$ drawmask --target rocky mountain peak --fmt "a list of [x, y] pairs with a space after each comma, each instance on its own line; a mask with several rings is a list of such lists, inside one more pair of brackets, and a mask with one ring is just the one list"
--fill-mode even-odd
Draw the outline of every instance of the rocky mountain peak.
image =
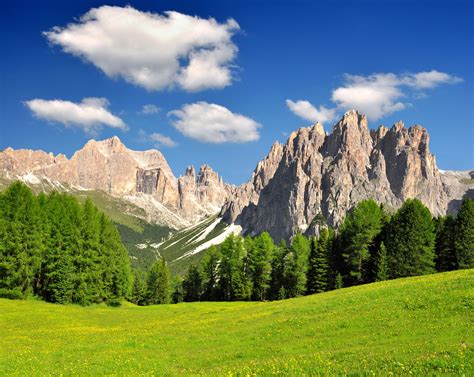
[[192, 178], [194, 180], [195, 180], [196, 174], [195, 175], [195, 170], [193, 165], [191, 165], [187, 167], [185, 172], [185, 176]]
[[325, 136], [325, 132], [323, 124], [320, 122], [318, 122], [311, 127], [315, 129], [313, 130], [320, 135]]
[[407, 198], [419, 198], [428, 206], [434, 215], [445, 213], [451, 208], [451, 203], [459, 199], [468, 189], [455, 186], [462, 184], [450, 178], [449, 185], [437, 169], [435, 158], [429, 151], [429, 135], [425, 128], [415, 125], [407, 129], [402, 122], [398, 122], [389, 129], [383, 126], [369, 132], [367, 118], [355, 109], [345, 113], [327, 136], [318, 125], [293, 131], [283, 146], [274, 145], [267, 156], [259, 162], [249, 183], [238, 188], [236, 195], [224, 205], [222, 212], [225, 220], [242, 226], [246, 233], [252, 234], [268, 231], [276, 240], [290, 238], [297, 230], [311, 234], [317, 231], [314, 219], [323, 217], [329, 225], [338, 226], [349, 209], [362, 199], [371, 198], [389, 208], [396, 208]]
[[358, 111], [352, 110], [345, 113], [341, 119], [334, 125], [332, 132], [328, 137], [325, 150], [322, 152], [326, 155], [336, 156], [339, 153], [347, 153], [365, 151], [362, 154], [370, 155], [373, 142], [369, 130], [366, 116], [361, 114]]
[[177, 228], [191, 225], [204, 217], [218, 212], [232, 190], [232, 186], [225, 184], [219, 176], [207, 165], [202, 166], [197, 178], [193, 166], [188, 167], [185, 175], [177, 179], [162, 154], [158, 150], [134, 151], [127, 148], [117, 136], [100, 141], [89, 140], [82, 149], [76, 151], [70, 160], [60, 154], [56, 156], [42, 151], [16, 150], [9, 148], [0, 153], [0, 173], [21, 178], [26, 175], [34, 176], [37, 181], [44, 178], [81, 189], [101, 190], [109, 194], [129, 200], [141, 207], [152, 216], [148, 220], [162, 222], [169, 226]]

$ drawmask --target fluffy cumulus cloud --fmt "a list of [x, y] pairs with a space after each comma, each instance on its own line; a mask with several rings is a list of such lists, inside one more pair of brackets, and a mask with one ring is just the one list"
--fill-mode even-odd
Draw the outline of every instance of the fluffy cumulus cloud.
[[161, 109], [158, 107], [152, 104], [146, 104], [145, 106], [144, 104], [139, 114], [145, 115], [149, 115], [158, 113]]
[[158, 90], [178, 86], [187, 91], [197, 91], [210, 88], [222, 88], [231, 84], [233, 62], [238, 50], [231, 38], [240, 27], [232, 18], [221, 24], [212, 18], [206, 19], [171, 11], [161, 14], [142, 12], [131, 7], [102, 6], [90, 10], [75, 22], [63, 27], [55, 27], [44, 34], [51, 43], [60, 46], [66, 52], [79, 57], [95, 65], [110, 77], [121, 77], [131, 83], [149, 90]]
[[319, 121], [320, 122], [325, 122], [333, 120], [336, 116], [336, 109], [329, 109], [323, 106], [320, 106], [319, 109], [314, 106], [309, 102], [305, 100], [300, 100], [295, 102], [291, 100], [287, 99], [286, 103], [288, 107], [293, 113], [301, 118], [309, 121], [314, 123]]
[[345, 85], [334, 90], [332, 94], [332, 101], [341, 109], [356, 109], [366, 114], [369, 119], [375, 120], [394, 112], [405, 108], [405, 104], [397, 100], [405, 96], [400, 87], [400, 79], [392, 73], [386, 74], [376, 74], [366, 77], [362, 76], [348, 75], [345, 76]]
[[329, 109], [322, 106], [319, 109], [307, 101], [302, 100], [295, 102], [287, 100], [287, 104], [291, 111], [301, 118], [314, 122], [334, 119], [339, 112], [351, 109], [356, 109], [366, 114], [370, 120], [377, 120], [385, 116], [405, 108], [408, 104], [408, 99], [418, 99], [426, 97], [425, 89], [432, 89], [443, 84], [454, 84], [462, 82], [461, 78], [442, 72], [431, 70], [433, 71], [397, 75], [393, 73], [379, 73], [366, 76], [346, 74], [342, 85], [332, 91], [331, 99], [335, 106]]
[[129, 129], [122, 119], [112, 114], [108, 109], [109, 101], [104, 98], [84, 98], [80, 103], [76, 103], [68, 101], [55, 99], [56, 100], [33, 99], [25, 102], [25, 104], [37, 118], [64, 125], [67, 127], [73, 127], [81, 129], [88, 134], [97, 134], [103, 126], [124, 130]]
[[227, 143], [225, 142], [240, 143], [254, 141], [259, 139], [259, 129], [261, 125], [252, 119], [242, 115], [234, 113], [225, 107], [216, 104], [212, 104], [205, 102], [198, 102], [196, 103], [184, 105], [181, 109], [172, 111], [168, 114], [171, 118], [171, 122], [174, 127], [184, 135], [199, 141], [211, 143]]

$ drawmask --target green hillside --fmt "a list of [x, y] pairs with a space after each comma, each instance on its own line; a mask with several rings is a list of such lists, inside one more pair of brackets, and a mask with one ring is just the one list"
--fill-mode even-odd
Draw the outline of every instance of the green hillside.
[[[201, 259], [204, 253], [202, 252], [192, 254], [195, 249], [200, 246], [222, 234], [229, 226], [222, 222], [217, 222], [217, 216], [211, 216], [194, 226], [182, 230], [175, 233], [158, 247], [159, 253], [168, 261], [168, 265], [172, 274], [184, 274], [192, 263], [197, 264]], [[186, 253], [190, 253], [189, 257]]]
[[367, 374], [426, 375], [441, 374], [470, 375], [474, 373], [472, 348], [474, 339], [472, 324], [474, 304], [474, 269], [382, 282], [277, 302], [200, 303], [138, 307], [128, 304], [120, 308], [64, 306], [35, 301], [20, 301], [0, 300], [0, 327], [2, 331], [2, 346], [0, 350], [0, 375], [91, 374], [143, 374], [166, 375], [201, 374], [230, 375], [313, 374]]

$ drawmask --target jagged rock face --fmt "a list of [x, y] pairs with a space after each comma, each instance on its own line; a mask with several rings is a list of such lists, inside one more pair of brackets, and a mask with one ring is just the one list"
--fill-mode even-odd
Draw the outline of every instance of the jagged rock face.
[[[322, 215], [331, 226], [339, 226], [347, 211], [361, 200], [372, 198], [390, 208], [397, 208], [406, 198], [420, 198], [435, 216], [450, 211], [449, 204], [466, 193], [467, 186], [463, 186], [459, 180], [444, 178], [437, 169], [435, 158], [429, 151], [429, 135], [425, 129], [417, 125], [406, 129], [402, 123], [397, 123], [390, 130], [381, 125], [377, 130], [369, 131], [366, 117], [355, 111], [349, 111], [334, 127], [331, 134], [326, 135], [321, 124], [293, 132], [284, 146], [274, 146], [267, 157], [258, 165], [250, 182], [238, 188], [235, 197], [224, 205], [222, 215], [227, 222], [240, 224], [246, 233], [252, 234], [267, 231], [277, 240], [290, 238], [296, 231], [311, 233], [317, 232], [316, 219]], [[257, 177], [266, 177], [262, 181]]]
[[371, 198], [394, 210], [407, 198], [418, 198], [426, 204], [434, 215], [457, 211], [464, 195], [474, 196], [473, 172], [444, 172], [437, 169], [435, 157], [429, 152], [429, 136], [427, 130], [418, 125], [406, 129], [401, 121], [389, 129], [383, 126], [369, 132], [367, 118], [356, 111], [348, 111], [333, 128], [331, 134], [326, 134], [321, 124], [295, 130], [284, 145], [277, 142], [272, 146], [269, 153], [256, 167], [249, 182], [237, 187], [224, 183], [219, 175], [206, 165], [202, 166], [197, 174], [191, 165], [182, 177], [176, 178], [162, 154], [158, 150], [131, 151], [116, 137], [101, 141], [90, 141], [70, 159], [60, 154], [56, 156], [40, 151], [6, 149], [0, 153], [0, 173], [34, 182], [39, 178], [45, 178], [81, 189], [102, 190], [110, 194], [127, 199], [144, 209], [149, 221], [161, 223], [176, 228], [193, 225], [207, 215], [220, 212], [226, 222], [239, 224], [247, 234], [268, 231], [277, 240], [290, 238], [297, 230], [311, 234], [318, 231], [319, 218], [323, 217], [331, 226], [339, 226], [348, 210], [361, 200]]
[[56, 156], [40, 151], [6, 149], [0, 153], [0, 172], [19, 177], [30, 174], [40, 178], [46, 178], [83, 189], [102, 190], [112, 195], [128, 199], [157, 215], [156, 221], [160, 222], [159, 214], [168, 211], [163, 218], [171, 218], [173, 222], [165, 224], [177, 228], [191, 225], [208, 215], [217, 213], [225, 201], [234, 190], [233, 186], [225, 184], [220, 176], [207, 165], [203, 165], [196, 178], [193, 167], [188, 168], [185, 175], [177, 179], [162, 154], [158, 150], [138, 151], [129, 150], [116, 136], [102, 141], [91, 140], [69, 160], [63, 155]]

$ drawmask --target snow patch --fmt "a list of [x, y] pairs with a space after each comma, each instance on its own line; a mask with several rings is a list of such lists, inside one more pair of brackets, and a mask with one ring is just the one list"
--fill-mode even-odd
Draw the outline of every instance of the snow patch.
[[204, 230], [199, 236], [198, 238], [193, 241], [193, 242], [197, 242], [205, 240], [205, 239], [209, 234], [222, 220], [222, 218], [218, 218], [213, 222], [206, 228]]
[[231, 224], [224, 232], [212, 239], [205, 242], [194, 249], [189, 251], [173, 261], [177, 261], [191, 256], [196, 254], [210, 247], [221, 243], [231, 234], [237, 235], [241, 233], [242, 229], [240, 225]]
[[31, 172], [28, 172], [28, 173], [20, 177], [21, 180], [26, 183], [37, 185], [41, 183], [41, 180], [35, 175]]
[[141, 193], [135, 195], [127, 195], [122, 198], [130, 202], [143, 209], [148, 215], [148, 221], [159, 219], [160, 223], [176, 229], [181, 229], [191, 225], [191, 223], [180, 216], [173, 212], [165, 206], [150, 195]]

